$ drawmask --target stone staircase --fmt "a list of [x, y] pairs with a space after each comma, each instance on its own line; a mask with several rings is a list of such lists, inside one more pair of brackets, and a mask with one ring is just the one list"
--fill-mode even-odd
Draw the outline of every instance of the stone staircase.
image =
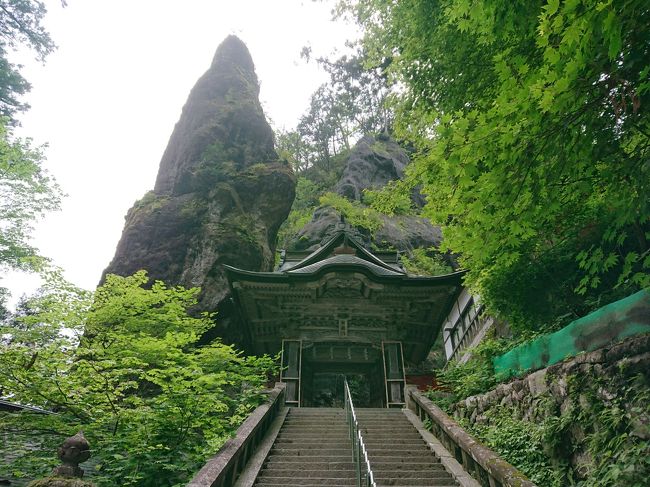
[[360, 428], [368, 453], [370, 464], [374, 474], [375, 481], [378, 487], [387, 486], [422, 487], [440, 486], [449, 487], [458, 485], [454, 479], [445, 469], [440, 460], [429, 448], [420, 434], [400, 409], [357, 409], [356, 413]]
[[352, 447], [344, 410], [329, 408], [290, 408], [288, 413], [254, 485], [269, 487], [308, 486], [355, 487], [355, 469], [352, 460]]
[[[254, 485], [270, 487], [290, 486], [313, 487], [321, 486], [342, 487], [355, 486], [355, 469], [352, 459], [352, 448], [344, 410], [328, 408], [290, 408], [285, 420], [261, 469]], [[445, 469], [438, 458], [428, 447], [418, 432], [400, 409], [357, 409], [357, 416], [377, 486], [440, 487], [458, 486], [454, 479]]]

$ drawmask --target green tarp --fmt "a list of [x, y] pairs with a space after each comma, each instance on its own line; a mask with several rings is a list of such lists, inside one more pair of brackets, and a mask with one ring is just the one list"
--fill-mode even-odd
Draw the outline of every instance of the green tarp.
[[507, 353], [493, 359], [496, 375], [501, 378], [505, 378], [544, 368], [580, 353], [592, 351], [627, 337], [650, 332], [650, 290], [643, 290], [633, 295], [605, 306], [580, 319], [574, 321], [564, 328], [554, 333], [546, 335], [519, 346]]

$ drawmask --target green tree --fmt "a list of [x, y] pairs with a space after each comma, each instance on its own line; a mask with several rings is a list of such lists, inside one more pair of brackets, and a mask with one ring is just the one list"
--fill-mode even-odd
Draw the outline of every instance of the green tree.
[[20, 100], [20, 96], [24, 95], [31, 87], [18, 70], [19, 66], [14, 65], [7, 59], [8, 51], [15, 50], [20, 46], [26, 46], [34, 52], [38, 60], [42, 62], [55, 49], [55, 45], [41, 23], [47, 11], [43, 2], [32, 0], [0, 0], [0, 115], [7, 117], [14, 124], [16, 112], [23, 111], [29, 106]]
[[[66, 437], [82, 429], [92, 446], [97, 466], [91, 477], [98, 485], [167, 486], [184, 484], [209, 456], [215, 452], [263, 397], [261, 391], [273, 362], [270, 358], [244, 357], [230, 347], [217, 342], [201, 347], [195, 345], [200, 337], [213, 323], [209, 316], [192, 317], [187, 311], [196, 304], [199, 290], [168, 287], [158, 281], [149, 288], [147, 275], [142, 271], [130, 277], [108, 276], [105, 284], [92, 293], [79, 290], [65, 283], [56, 275], [38, 297], [28, 303], [29, 311], [0, 329], [4, 342], [0, 352], [0, 387], [5, 398], [57, 412], [51, 415], [25, 413], [0, 415], [0, 435], [11, 439], [0, 454], [0, 470], [30, 478], [46, 475], [51, 470], [57, 445]], [[42, 443], [36, 447], [32, 444], [35, 439]]]
[[[403, 88], [398, 97], [398, 132], [417, 146], [418, 154], [408, 176], [412, 185], [422, 184], [429, 201], [424, 213], [444, 228], [445, 243], [470, 271], [467, 281], [508, 318], [511, 310], [504, 306], [514, 275], [537, 280], [535, 284], [542, 292], [519, 296], [517, 322], [531, 324], [532, 319], [550, 319], [568, 311], [581, 314], [603, 299], [609, 290], [627, 292], [650, 285], [650, 164], [650, 28], [650, 8], [644, 0], [621, 2], [587, 0], [547, 1], [408, 0], [404, 1], [360, 0], [344, 2], [341, 11], [352, 12], [366, 31], [364, 46], [376, 63], [387, 62], [390, 77]], [[532, 317], [525, 310], [537, 302], [537, 308], [563, 302], [562, 309]]]
[[6, 125], [0, 119], [0, 272], [10, 268], [28, 270], [39, 269], [43, 259], [38, 257], [38, 251], [30, 245], [29, 241], [33, 222], [46, 212], [59, 208], [61, 193], [55, 182], [43, 168], [42, 163], [44, 159], [42, 148], [33, 147], [31, 141], [12, 137]]
[[[391, 112], [386, 108], [385, 101], [390, 89], [381, 67], [372, 65], [363, 49], [356, 48], [351, 54], [347, 54], [335, 59], [321, 57], [315, 61], [329, 74], [330, 80], [322, 85], [312, 94], [308, 110], [300, 119], [295, 130], [283, 133], [278, 138], [279, 152], [289, 159], [297, 172], [302, 172], [313, 166], [326, 173], [336, 172], [340, 165], [336, 156], [347, 153], [354, 142], [362, 135], [387, 129], [392, 123]], [[310, 49], [304, 48], [302, 55], [309, 63], [310, 57]]]
[[[45, 213], [59, 208], [61, 193], [55, 182], [43, 168], [44, 156], [42, 147], [34, 147], [30, 139], [15, 138], [12, 133], [12, 126], [17, 124], [16, 115], [29, 107], [20, 99], [31, 87], [18, 71], [19, 67], [8, 61], [8, 52], [23, 46], [32, 50], [41, 62], [56, 47], [41, 24], [47, 9], [42, 2], [30, 0], [0, 0], [0, 273], [8, 269], [39, 270], [44, 260], [29, 243], [33, 222]], [[3, 299], [7, 292], [1, 292]]]

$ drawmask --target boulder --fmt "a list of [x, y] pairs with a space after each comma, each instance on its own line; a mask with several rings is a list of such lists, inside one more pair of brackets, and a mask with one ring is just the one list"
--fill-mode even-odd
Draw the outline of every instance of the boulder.
[[[362, 202], [364, 189], [378, 190], [391, 181], [401, 179], [409, 162], [409, 158], [405, 150], [391, 137], [384, 135], [373, 136], [367, 135], [360, 139], [351, 151], [341, 177], [334, 188], [334, 192], [352, 201]], [[359, 228], [354, 229], [356, 238], [368, 248], [391, 249], [407, 251], [417, 248], [439, 247], [442, 237], [440, 228], [431, 224], [427, 219], [411, 216], [398, 215], [391, 217], [382, 217], [382, 226], [372, 234], [367, 229]], [[320, 207], [315, 211], [311, 221], [304, 226], [288, 244], [289, 250], [314, 250], [324, 243], [336, 232], [340, 217], [336, 210], [330, 207]], [[413, 204], [421, 207], [425, 201], [416, 190], [412, 195]]]
[[364, 189], [380, 189], [390, 181], [401, 179], [404, 175], [404, 171], [409, 162], [408, 156], [402, 147], [392, 138], [385, 136], [376, 136], [366, 135], [357, 142], [350, 154], [342, 175], [335, 188], [335, 192], [351, 200], [361, 201]]

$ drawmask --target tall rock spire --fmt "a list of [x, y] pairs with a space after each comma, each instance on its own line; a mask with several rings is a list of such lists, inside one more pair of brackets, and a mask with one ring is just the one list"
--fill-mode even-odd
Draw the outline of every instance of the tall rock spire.
[[129, 275], [141, 269], [147, 270], [151, 278], [162, 280], [171, 285], [200, 286], [202, 290], [199, 306], [204, 311], [219, 311], [216, 333], [231, 342], [241, 341], [228, 310], [228, 287], [223, 268], [223, 263], [254, 271], [271, 271], [274, 263], [277, 230], [289, 213], [295, 194], [295, 178], [288, 164], [279, 162], [274, 147], [273, 132], [265, 117], [258, 99], [259, 85], [250, 54], [243, 42], [234, 36], [230, 36], [218, 47], [211, 66], [192, 89], [163, 155], [154, 189], [134, 204], [127, 214], [125, 226], [114, 257], [104, 274]]
[[253, 164], [276, 160], [272, 130], [266, 120], [259, 101], [259, 86], [252, 59], [246, 46], [239, 38], [231, 35], [218, 47], [210, 68], [198, 81], [192, 90], [183, 109], [181, 117], [175, 127], [161, 161], [154, 191], [158, 194], [169, 194], [178, 195], [201, 189], [214, 182], [215, 173], [219, 171], [219, 163], [232, 162], [237, 170]]

